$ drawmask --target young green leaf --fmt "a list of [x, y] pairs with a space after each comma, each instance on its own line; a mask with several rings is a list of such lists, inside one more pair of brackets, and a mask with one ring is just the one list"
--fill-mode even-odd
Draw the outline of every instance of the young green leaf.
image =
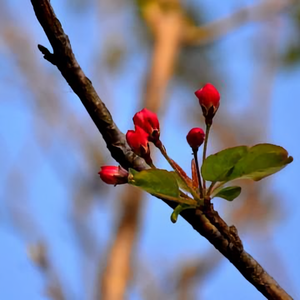
[[237, 186], [229, 186], [231, 187], [226, 187], [222, 189], [218, 192], [217, 193], [217, 194], [213, 196], [216, 197], [222, 198], [229, 201], [232, 201], [240, 195], [241, 191], [241, 187]]
[[184, 208], [183, 209], [184, 205], [183, 207], [180, 203], [174, 210], [172, 213], [170, 218], [172, 223], [176, 223], [178, 218], [178, 216]]
[[227, 181], [239, 178], [251, 179], [255, 181], [258, 181], [283, 169], [285, 166], [293, 161], [293, 157], [288, 156], [288, 152], [282, 147], [270, 144], [259, 144], [249, 148], [248, 153], [241, 158], [236, 164], [232, 172], [228, 177]]
[[250, 147], [243, 146], [226, 149], [208, 157], [204, 162], [202, 168], [202, 174], [204, 179], [210, 181], [220, 181], [227, 182], [234, 179], [243, 178], [251, 179], [257, 181], [261, 179], [277, 172], [283, 168], [293, 160], [293, 158], [288, 156], [287, 151], [282, 147], [270, 144], [259, 144], [249, 148]]
[[221, 151], [206, 158], [202, 166], [201, 171], [202, 175], [205, 180], [213, 182], [220, 181], [227, 181], [228, 176], [237, 162], [248, 152], [248, 146], [239, 146], [237, 147], [229, 148]]
[[182, 179], [175, 171], [171, 171], [170, 174], [171, 172], [174, 176], [180, 189], [186, 192], [190, 192], [190, 188], [188, 186]]
[[179, 215], [180, 215], [181, 212], [187, 209], [193, 209], [196, 207], [184, 204], [179, 204], [174, 210], [172, 213], [170, 218], [172, 223], [176, 223]]
[[140, 172], [130, 169], [129, 172], [128, 183], [138, 187], [152, 194], [159, 194], [162, 196], [164, 195], [176, 198], [179, 198], [179, 189], [177, 181], [173, 173], [165, 170], [156, 169], [152, 169], [144, 170]]

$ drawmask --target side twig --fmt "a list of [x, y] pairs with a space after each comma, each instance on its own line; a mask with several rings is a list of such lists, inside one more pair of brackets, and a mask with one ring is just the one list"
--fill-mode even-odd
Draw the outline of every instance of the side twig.
[[201, 26], [197, 26], [190, 24], [185, 24], [185, 30], [183, 31], [183, 35], [182, 42], [187, 45], [201, 45], [210, 43], [243, 26], [250, 23], [264, 21], [269, 18], [273, 17], [277, 15], [281, 12], [289, 8], [293, 4], [295, 3], [295, 0], [264, 0], [249, 6], [241, 8], [230, 15], [224, 18], [205, 24]]
[[[106, 107], [97, 94], [91, 82], [85, 75], [75, 58], [68, 37], [63, 30], [61, 24], [55, 15], [49, 0], [31, 0], [36, 16], [44, 30], [48, 38], [53, 49], [53, 55], [46, 48], [39, 46], [46, 59], [55, 64], [73, 90], [78, 96], [87, 110], [102, 135], [113, 158], [115, 159], [125, 168], [132, 167], [138, 170], [148, 168], [144, 161], [133, 154], [127, 144], [123, 133], [118, 129]], [[292, 299], [252, 256], [245, 251], [234, 226], [229, 227], [225, 222], [211, 206], [205, 215], [201, 210], [187, 210], [182, 213], [183, 218], [199, 233], [207, 239], [240, 271], [242, 275], [260, 291], [265, 296], [269, 299]], [[162, 199], [166, 203], [174, 208], [175, 204]]]

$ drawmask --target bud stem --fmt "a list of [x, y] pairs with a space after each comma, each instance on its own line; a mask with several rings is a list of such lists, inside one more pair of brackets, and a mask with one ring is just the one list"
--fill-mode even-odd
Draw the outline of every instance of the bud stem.
[[203, 198], [204, 195], [203, 194], [202, 181], [202, 179], [200, 175], [199, 166], [197, 152], [198, 154], [198, 149], [193, 149], [193, 153], [195, 161], [196, 166], [196, 170], [198, 179], [199, 185], [200, 198]]
[[210, 187], [209, 186], [208, 192], [209, 194], [207, 195], [215, 194], [216, 191], [222, 187], [225, 183], [224, 181], [222, 182], [217, 182], [219, 183], [213, 182], [212, 183]]
[[155, 144], [165, 158], [174, 170], [183, 181], [189, 190], [189, 191], [193, 197], [197, 202], [199, 204], [202, 202], [204, 201], [200, 199], [199, 196], [195, 190], [190, 186], [186, 180], [181, 174], [178, 170], [177, 167], [171, 158], [168, 156], [165, 148], [161, 142]]
[[207, 196], [210, 196], [211, 193], [213, 188], [214, 188], [214, 187], [216, 183], [217, 182], [212, 182], [207, 191]]
[[[206, 132], [205, 137], [203, 151], [203, 155], [202, 164], [203, 166], [204, 161], [206, 158], [206, 154], [208, 141], [210, 129], [211, 128], [211, 124], [207, 123], [209, 124], [206, 124]], [[204, 178], [203, 180], [203, 187], [204, 195], [206, 195], [206, 182]]]

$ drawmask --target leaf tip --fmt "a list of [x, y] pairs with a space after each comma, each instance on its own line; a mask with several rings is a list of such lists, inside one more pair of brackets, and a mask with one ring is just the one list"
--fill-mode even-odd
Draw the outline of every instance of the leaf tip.
[[171, 222], [175, 224], [176, 223], [178, 218], [178, 214], [176, 212], [175, 214], [175, 210], [171, 215], [170, 218]]

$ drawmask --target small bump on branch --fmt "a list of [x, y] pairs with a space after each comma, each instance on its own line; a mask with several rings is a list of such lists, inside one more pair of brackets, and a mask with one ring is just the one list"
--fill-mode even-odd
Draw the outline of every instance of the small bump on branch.
[[43, 56], [45, 60], [49, 61], [51, 63], [56, 66], [57, 64], [57, 62], [54, 54], [51, 53], [47, 48], [42, 45], [38, 44], [38, 48], [40, 51], [44, 56]]

